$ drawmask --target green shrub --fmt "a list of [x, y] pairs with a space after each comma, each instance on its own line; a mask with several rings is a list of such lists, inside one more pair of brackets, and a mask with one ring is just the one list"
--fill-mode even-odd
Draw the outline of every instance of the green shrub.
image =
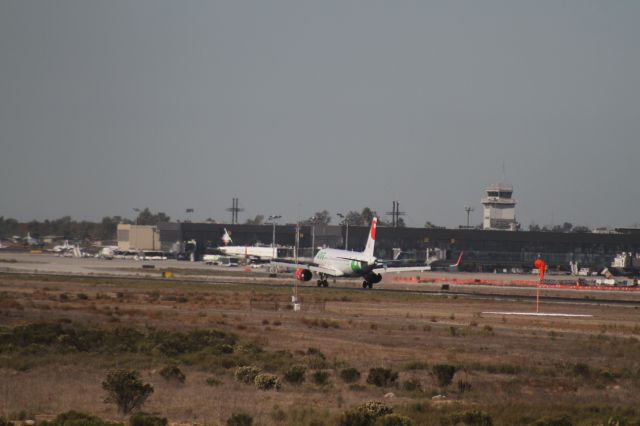
[[404, 382], [402, 386], [405, 391], [411, 391], [409, 392], [416, 391], [422, 391], [422, 388], [420, 380], [418, 379], [413, 378], [408, 380]]
[[253, 426], [253, 418], [249, 415], [245, 413], [235, 413], [227, 419], [226, 424], [228, 426]]
[[14, 426], [14, 423], [12, 422], [10, 422], [4, 418], [5, 417], [0, 416], [0, 426]]
[[367, 380], [367, 384], [372, 384], [379, 387], [387, 387], [395, 384], [398, 378], [398, 373], [386, 368], [380, 367], [375, 368], [371, 368], [368, 375]]
[[168, 422], [166, 418], [154, 416], [143, 412], [139, 412], [135, 414], [130, 418], [130, 426], [167, 426]]
[[482, 411], [478, 410], [472, 410], [471, 411], [467, 411], [458, 414], [454, 414], [450, 416], [450, 422], [453, 424], [461, 424], [472, 426], [493, 426], [493, 421], [490, 415]]
[[[97, 417], [72, 410], [67, 412], [60, 414], [52, 421], [45, 421], [40, 424], [43, 426], [121, 426], [121, 423], [114, 423], [105, 421]], [[0, 425], [3, 425], [1, 421]]]
[[283, 376], [284, 380], [290, 383], [297, 384], [303, 383], [305, 379], [306, 367], [303, 365], [294, 365], [285, 372]]
[[583, 363], [578, 363], [573, 366], [573, 374], [577, 376], [581, 376], [582, 377], [587, 378], [590, 376], [591, 372], [590, 373], [590, 368], [587, 364]]
[[405, 416], [400, 415], [396, 414], [388, 414], [378, 418], [375, 422], [373, 426], [413, 426], [413, 423], [411, 419]]
[[247, 384], [253, 383], [257, 375], [261, 373], [260, 367], [252, 366], [243, 366], [235, 368], [234, 376], [237, 381]]
[[210, 377], [206, 379], [206, 384], [210, 386], [218, 386], [222, 384], [222, 382], [216, 378], [214, 377]]
[[340, 371], [340, 377], [344, 382], [349, 383], [353, 383], [359, 380], [361, 376], [361, 374], [356, 368], [350, 367], [344, 369]]
[[273, 389], [278, 390], [280, 389], [281, 385], [280, 381], [277, 376], [270, 374], [259, 374], [255, 377], [254, 382], [257, 388], [261, 390], [269, 390]]
[[323, 385], [327, 384], [330, 374], [329, 372], [320, 370], [319, 370], [312, 372], [312, 376], [313, 382], [317, 385]]
[[533, 423], [534, 426], [573, 426], [573, 422], [572, 422], [570, 417], [565, 415], [559, 417], [547, 418], [539, 420]]
[[165, 380], [183, 383], [185, 382], [186, 376], [177, 365], [171, 365], [167, 366], [160, 370], [160, 374]]
[[451, 384], [454, 375], [456, 371], [456, 367], [452, 365], [446, 364], [437, 364], [432, 367], [432, 372], [436, 379], [439, 386], [441, 387], [445, 387]]
[[339, 419], [338, 424], [340, 426], [372, 426], [378, 418], [394, 413], [393, 412], [392, 408], [378, 401], [368, 401], [350, 410], [344, 412]]
[[142, 406], [146, 400], [154, 391], [153, 386], [149, 384], [145, 384], [141, 381], [139, 372], [132, 370], [116, 370], [109, 373], [106, 378], [102, 383], [102, 388], [108, 393], [105, 402], [110, 403], [115, 403], [122, 414], [128, 414], [133, 410]]

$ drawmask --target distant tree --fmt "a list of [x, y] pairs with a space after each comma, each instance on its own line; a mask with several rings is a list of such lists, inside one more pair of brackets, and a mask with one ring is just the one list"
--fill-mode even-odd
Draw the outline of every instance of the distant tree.
[[148, 207], [139, 213], [135, 223], [139, 225], [155, 225], [162, 222], [169, 222], [171, 218], [164, 213], [160, 212], [154, 214], [150, 211]]
[[434, 228], [438, 228], [438, 226], [437, 226], [430, 221], [427, 221], [425, 224], [425, 228], [434, 229]]
[[362, 210], [361, 214], [363, 225], [370, 225], [373, 219], [373, 217], [377, 217], [377, 213], [369, 208], [370, 207], [366, 207]]
[[572, 224], [568, 222], [564, 222], [564, 224], [562, 226], [562, 232], [570, 232], [572, 230], [573, 226]]
[[402, 217], [398, 217], [396, 226], [399, 227], [406, 227], [406, 224], [403, 218]]
[[301, 222], [301, 224], [308, 225], [316, 224], [321, 225], [327, 225], [331, 222], [331, 217], [330, 213], [326, 210], [321, 210], [323, 211], [316, 212], [313, 216], [313, 217]]
[[245, 223], [249, 225], [259, 225], [263, 224], [264, 220], [264, 215], [258, 214], [257, 214], [254, 219], [247, 219]]
[[529, 225], [529, 231], [534, 232], [540, 232], [541, 230], [540, 226], [533, 222]]
[[356, 211], [349, 211], [346, 216], [345, 220], [349, 225], [360, 226], [364, 224], [364, 220], [361, 213]]

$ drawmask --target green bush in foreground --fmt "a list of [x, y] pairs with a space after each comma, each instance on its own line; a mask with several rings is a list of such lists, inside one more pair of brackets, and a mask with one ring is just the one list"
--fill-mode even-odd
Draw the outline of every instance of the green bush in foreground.
[[361, 374], [356, 368], [350, 367], [344, 369], [340, 371], [340, 378], [346, 383], [353, 383], [359, 380], [361, 376]]
[[451, 384], [453, 378], [456, 371], [456, 367], [452, 365], [446, 364], [437, 364], [432, 367], [432, 372], [436, 379], [439, 386], [441, 387], [445, 387]]
[[168, 365], [159, 372], [162, 377], [166, 380], [175, 382], [184, 383], [186, 379], [185, 375], [177, 365]]
[[413, 423], [411, 419], [405, 416], [400, 415], [396, 414], [388, 414], [383, 416], [376, 419], [374, 426], [413, 426]]
[[299, 384], [305, 381], [306, 366], [302, 365], [294, 365], [285, 372], [283, 376], [284, 380], [290, 383], [295, 384]]
[[253, 426], [253, 418], [249, 415], [245, 413], [235, 413], [227, 419], [226, 424], [228, 426]]
[[4, 418], [5, 417], [0, 416], [0, 426], [14, 426], [14, 423], [12, 422], [10, 422]]
[[247, 384], [254, 383], [255, 378], [261, 373], [261, 369], [255, 366], [243, 366], [241, 367], [237, 367], [234, 372], [234, 376], [237, 381]]
[[254, 382], [257, 388], [261, 390], [269, 390], [273, 389], [278, 390], [280, 389], [281, 385], [280, 381], [277, 376], [269, 374], [259, 374], [255, 377]]
[[379, 367], [377, 368], [371, 368], [368, 375], [367, 379], [367, 383], [372, 384], [379, 387], [386, 387], [390, 386], [395, 385], [398, 378], [398, 373], [386, 368]]
[[149, 396], [154, 392], [153, 386], [149, 384], [145, 384], [141, 381], [139, 372], [132, 370], [116, 370], [109, 373], [106, 378], [102, 383], [102, 388], [108, 393], [105, 402], [110, 403], [115, 403], [122, 414], [127, 414], [137, 408], [141, 407]]
[[[371, 426], [375, 425], [377, 420], [387, 415], [393, 414], [392, 408], [378, 401], [369, 401], [343, 413], [338, 422], [338, 426]], [[382, 423], [386, 426], [394, 425], [397, 423]]]
[[313, 382], [317, 385], [324, 385], [328, 383], [328, 380], [330, 376], [330, 372], [318, 370], [313, 372], [312, 375]]
[[458, 414], [454, 414], [450, 416], [450, 420], [451, 424], [456, 425], [461, 423], [465, 425], [482, 426], [492, 426], [493, 422], [492, 417], [488, 414], [482, 411], [478, 410], [472, 410], [471, 411], [467, 411]]
[[140, 412], [133, 415], [130, 419], [130, 426], [167, 426], [168, 420], [163, 417], [159, 417], [148, 414]]
[[52, 421], [45, 421], [39, 424], [42, 426], [122, 426], [122, 424], [105, 421], [95, 416], [94, 416], [72, 410], [67, 412], [60, 414]]

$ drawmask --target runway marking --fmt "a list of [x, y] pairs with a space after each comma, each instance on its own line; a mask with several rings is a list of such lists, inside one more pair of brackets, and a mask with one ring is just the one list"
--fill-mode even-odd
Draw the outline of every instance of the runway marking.
[[554, 313], [546, 313], [524, 312], [482, 312], [482, 314], [499, 315], [512, 315], [531, 316], [535, 316], [558, 317], [593, 317], [593, 315], [585, 314], [576, 314]]

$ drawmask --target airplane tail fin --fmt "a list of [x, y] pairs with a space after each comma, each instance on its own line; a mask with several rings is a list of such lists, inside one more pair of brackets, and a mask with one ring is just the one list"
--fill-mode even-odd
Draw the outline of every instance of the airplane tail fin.
[[377, 219], [378, 218], [374, 217], [371, 224], [371, 228], [365, 248], [364, 253], [365, 256], [372, 258], [374, 257], [374, 250], [376, 234], [377, 224]]
[[222, 237], [222, 240], [225, 245], [229, 245], [228, 244], [233, 242], [231, 237], [229, 233], [225, 227], [224, 229], [224, 233]]
[[453, 265], [451, 265], [457, 267], [461, 264], [464, 252], [465, 251], [461, 251], [456, 263]]

